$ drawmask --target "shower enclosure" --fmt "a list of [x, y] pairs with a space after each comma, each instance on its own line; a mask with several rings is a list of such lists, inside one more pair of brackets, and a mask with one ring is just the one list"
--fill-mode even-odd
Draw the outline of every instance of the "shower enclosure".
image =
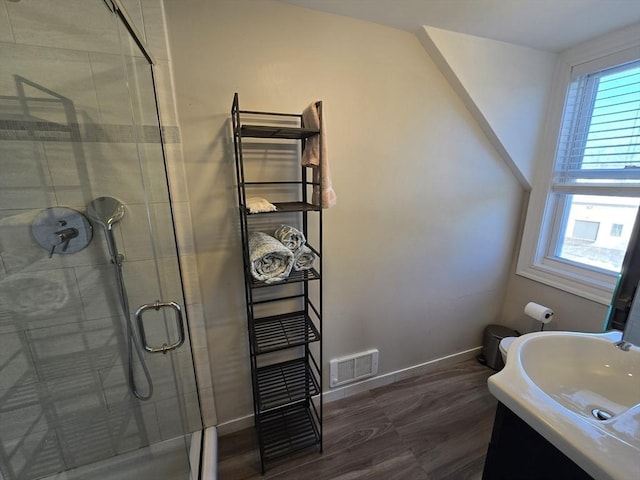
[[[119, 0], [0, 1], [0, 273], [0, 479], [200, 479], [193, 440], [201, 437], [202, 422], [187, 321], [163, 146], [177, 141], [177, 129], [160, 129], [152, 67], [152, 58]], [[139, 8], [140, 0], [124, 2]], [[111, 218], [105, 209], [114, 208]]]

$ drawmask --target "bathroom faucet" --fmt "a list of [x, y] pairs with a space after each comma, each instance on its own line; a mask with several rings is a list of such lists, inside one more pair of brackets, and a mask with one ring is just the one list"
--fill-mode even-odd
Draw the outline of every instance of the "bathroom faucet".
[[623, 340], [621, 340], [613, 344], [621, 350], [626, 352], [629, 351], [632, 345], [632, 344]]
[[640, 346], [640, 294], [637, 293], [640, 291], [640, 281], [634, 292], [629, 298], [625, 300], [628, 306], [628, 312], [621, 340], [614, 345], [624, 351], [629, 351], [632, 346]]

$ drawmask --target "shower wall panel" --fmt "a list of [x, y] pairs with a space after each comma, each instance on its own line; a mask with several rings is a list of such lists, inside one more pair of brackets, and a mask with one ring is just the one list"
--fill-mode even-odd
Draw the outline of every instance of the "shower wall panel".
[[[138, 402], [128, 392], [125, 336], [114, 277], [103, 232], [95, 228], [93, 242], [76, 254], [51, 256], [33, 240], [30, 227], [35, 216], [48, 207], [63, 206], [82, 211], [90, 200], [105, 195], [116, 197], [126, 204], [126, 215], [113, 231], [125, 259], [124, 272], [132, 307], [157, 300], [148, 297], [158, 280], [164, 296], [187, 304], [192, 329], [202, 329], [200, 300], [181, 163], [178, 129], [173, 121], [163, 127], [170, 169], [174, 209], [181, 212], [178, 235], [183, 276], [192, 280], [185, 286], [186, 300], [175, 280], [179, 273], [159, 131], [147, 113], [154, 91], [130, 91], [121, 79], [125, 70], [132, 89], [141, 73], [141, 57], [122, 60], [113, 22], [101, 1], [77, 1], [54, 7], [44, 1], [11, 3], [0, 0], [0, 96], [0, 342], [0, 425], [0, 463], [10, 468], [9, 478], [32, 478], [81, 465], [182, 434], [184, 421], [189, 431], [200, 429], [198, 394], [211, 425], [216, 419], [205, 343], [194, 348], [201, 392], [197, 391], [188, 341], [172, 364], [170, 356], [149, 356], [149, 367], [156, 387], [152, 401]], [[150, 19], [161, 20], [161, 2], [128, 1], [130, 16], [142, 25], [144, 3]], [[148, 33], [160, 30], [155, 42], [165, 39], [162, 22], [141, 30]], [[166, 112], [171, 113], [171, 101], [164, 99]], [[149, 228], [158, 236], [152, 245]]]

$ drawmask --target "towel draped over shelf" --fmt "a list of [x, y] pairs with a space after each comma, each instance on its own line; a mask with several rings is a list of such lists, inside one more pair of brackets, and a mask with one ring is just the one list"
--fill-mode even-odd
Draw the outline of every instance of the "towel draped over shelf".
[[318, 108], [319, 101], [310, 104], [302, 113], [302, 123], [305, 128], [319, 129], [321, 133], [308, 138], [305, 143], [305, 147], [302, 153], [301, 165], [313, 168], [313, 180], [317, 185], [313, 186], [312, 201], [313, 205], [320, 205], [324, 208], [329, 208], [335, 206], [336, 202], [336, 195], [333, 189], [330, 174], [326, 142], [326, 136], [323, 117], [321, 120]]

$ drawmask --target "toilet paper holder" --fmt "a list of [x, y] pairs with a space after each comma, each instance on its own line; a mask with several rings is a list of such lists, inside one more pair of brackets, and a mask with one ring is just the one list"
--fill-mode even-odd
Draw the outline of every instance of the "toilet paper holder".
[[555, 312], [550, 308], [534, 302], [530, 302], [525, 305], [524, 314], [535, 320], [541, 322], [541, 331], [544, 330], [544, 325], [548, 323], [553, 319]]

